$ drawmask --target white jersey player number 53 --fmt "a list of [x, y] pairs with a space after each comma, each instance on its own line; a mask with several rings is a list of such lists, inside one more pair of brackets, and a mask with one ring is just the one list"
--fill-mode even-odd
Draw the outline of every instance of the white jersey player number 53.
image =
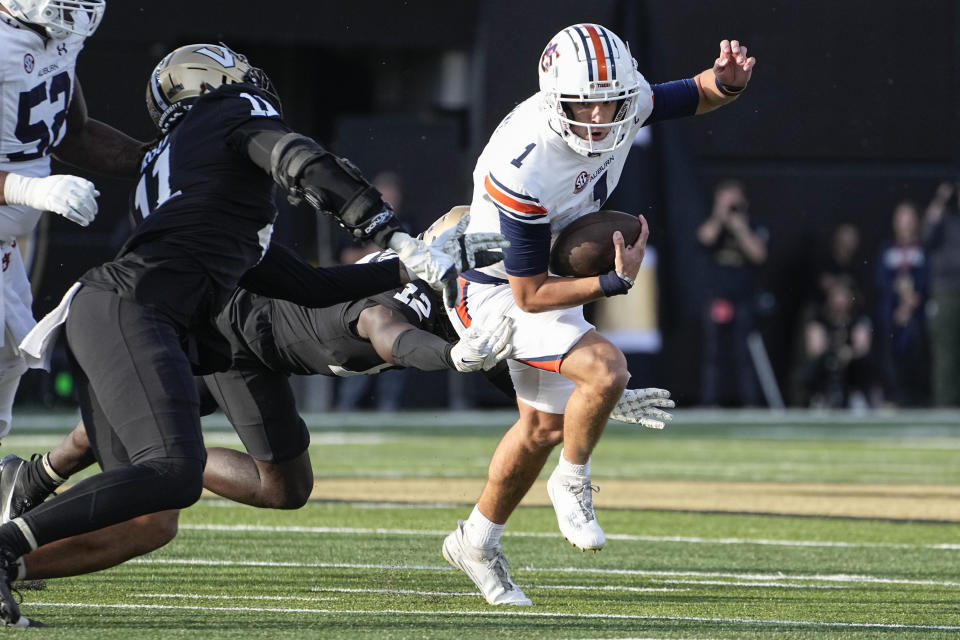
[[45, 81], [38, 84], [31, 89], [20, 93], [17, 108], [17, 120], [14, 132], [17, 139], [25, 145], [37, 144], [35, 151], [22, 151], [9, 154], [8, 159], [12, 161], [25, 161], [41, 157], [58, 144], [66, 131], [65, 122], [71, 95], [71, 79], [69, 73], [61, 72], [50, 78], [49, 84]]

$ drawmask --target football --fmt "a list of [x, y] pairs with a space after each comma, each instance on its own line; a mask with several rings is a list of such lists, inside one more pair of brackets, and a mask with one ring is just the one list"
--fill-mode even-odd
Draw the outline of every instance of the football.
[[587, 277], [605, 273], [614, 268], [615, 251], [612, 236], [617, 229], [622, 233], [626, 245], [630, 246], [640, 237], [641, 225], [637, 217], [630, 214], [611, 210], [602, 210], [579, 217], [559, 233], [551, 249], [550, 264], [550, 272], [560, 276]]

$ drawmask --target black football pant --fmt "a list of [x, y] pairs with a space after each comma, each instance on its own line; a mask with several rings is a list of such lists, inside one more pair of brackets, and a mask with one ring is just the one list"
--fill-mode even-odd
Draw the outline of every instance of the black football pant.
[[95, 455], [103, 471], [80, 482], [24, 515], [38, 545], [112, 525], [144, 514], [190, 506], [200, 497], [205, 454], [200, 427], [198, 395], [189, 362], [184, 352], [179, 328], [165, 315], [122, 298], [115, 293], [83, 287], [72, 302], [65, 333], [77, 366], [77, 384], [82, 416]]

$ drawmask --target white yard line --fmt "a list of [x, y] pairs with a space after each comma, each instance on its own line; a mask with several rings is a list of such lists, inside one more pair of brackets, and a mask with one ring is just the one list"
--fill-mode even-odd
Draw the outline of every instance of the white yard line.
[[[839, 585], [823, 585], [803, 584], [774, 581], [748, 581], [714, 580], [709, 580], [693, 579], [689, 580], [673, 579], [670, 580], [658, 579], [653, 581], [658, 583], [671, 584], [678, 584], [696, 586], [702, 585], [715, 586], [754, 587], [765, 588], [806, 589], [825, 590], [846, 589], [850, 587]], [[691, 589], [683, 589], [688, 592]]]
[[242, 600], [265, 601], [300, 601], [309, 602], [332, 601], [338, 601], [340, 598], [332, 597], [313, 597], [291, 596], [237, 595], [190, 594], [150, 593], [133, 593], [128, 596], [135, 598], [155, 599], [160, 598], [174, 598], [204, 600]]
[[[465, 596], [474, 597], [482, 597], [478, 591], [466, 592], [442, 592], [399, 589], [376, 589], [312, 587], [310, 592], [318, 592], [374, 594], [405, 595], [442, 596], [461, 597]], [[610, 591], [619, 592], [634, 592], [638, 593], [647, 592], [674, 592], [689, 591], [689, 589], [665, 588], [653, 587], [649, 588], [608, 585], [600, 586], [566, 585], [539, 585], [519, 584], [525, 589], [556, 590]]]
[[387, 609], [369, 610], [343, 609], [261, 608], [245, 606], [235, 607], [208, 607], [183, 605], [133, 604], [116, 603], [110, 604], [90, 603], [49, 602], [41, 603], [23, 602], [22, 608], [35, 607], [114, 609], [184, 610], [211, 612], [220, 611], [293, 614], [379, 616], [465, 616], [535, 618], [556, 618], [586, 620], [604, 619], [609, 620], [636, 620], [784, 626], [797, 626], [827, 628], [850, 628], [896, 630], [921, 630], [960, 631], [960, 626], [944, 625], [921, 625], [888, 623], [854, 622], [749, 618], [719, 618], [684, 616], [653, 616], [622, 614], [585, 614], [508, 610], [501, 609], [468, 611], [450, 610], [405, 610]]
[[[698, 544], [777, 546], [791, 547], [842, 548], [892, 548], [901, 549], [960, 550], [960, 544], [950, 543], [912, 544], [902, 543], [823, 541], [807, 541], [737, 538], [713, 538], [674, 536], [649, 536], [629, 534], [607, 534], [607, 539], [625, 541], [656, 542], [672, 542]], [[259, 532], [282, 533], [384, 535], [415, 536], [446, 536], [450, 530], [432, 530], [380, 528], [321, 527], [242, 525], [182, 524], [178, 527], [182, 530], [237, 532]], [[558, 533], [530, 532], [504, 532], [506, 537], [558, 538]]]
[[[635, 576], [724, 578], [753, 581], [779, 581], [783, 580], [864, 584], [883, 584], [952, 587], [960, 587], [960, 582], [948, 581], [898, 579], [864, 575], [831, 574], [791, 575], [782, 573], [764, 574], [742, 574], [726, 572], [692, 571], [669, 571], [630, 569], [609, 569], [582, 567], [542, 567], [525, 566], [513, 568], [515, 572], [531, 571], [604, 575], [631, 575]], [[190, 565], [211, 566], [240, 566], [259, 567], [353, 569], [421, 571], [455, 571], [452, 567], [445, 565], [405, 565], [349, 563], [254, 561], [237, 561], [194, 558], [188, 559], [171, 559], [144, 557], [131, 560], [126, 564]]]
[[465, 592], [452, 592], [426, 591], [403, 589], [373, 589], [351, 588], [336, 588], [314, 587], [309, 591], [324, 593], [373, 594], [398, 595], [437, 596], [450, 597], [469, 597], [482, 598], [482, 594], [477, 591]]

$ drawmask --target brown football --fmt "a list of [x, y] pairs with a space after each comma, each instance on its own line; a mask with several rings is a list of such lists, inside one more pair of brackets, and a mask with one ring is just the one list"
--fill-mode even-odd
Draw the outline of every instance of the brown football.
[[609, 271], [614, 268], [615, 251], [612, 236], [615, 231], [620, 230], [627, 246], [632, 245], [639, 237], [642, 228], [637, 217], [631, 214], [610, 210], [601, 210], [578, 218], [560, 232], [552, 246], [550, 260], [550, 271], [556, 275], [580, 277], [595, 276]]

